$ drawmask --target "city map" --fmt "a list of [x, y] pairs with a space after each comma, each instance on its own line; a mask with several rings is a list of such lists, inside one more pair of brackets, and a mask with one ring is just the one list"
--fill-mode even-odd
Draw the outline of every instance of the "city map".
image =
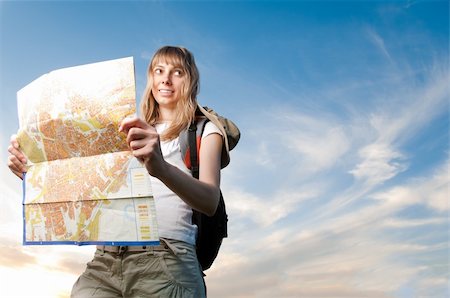
[[21, 89], [17, 94], [19, 121], [18, 141], [21, 149], [28, 158], [27, 164], [28, 170], [24, 177], [24, 194], [23, 205], [24, 227], [24, 244], [73, 244], [80, 245], [91, 244], [122, 245], [145, 244], [149, 245], [159, 243], [154, 201], [149, 175], [144, 167], [131, 155], [126, 142], [126, 135], [118, 132], [119, 123], [126, 117], [136, 113], [135, 94], [134, 61], [132, 57], [124, 58], [56, 70], [42, 76]]

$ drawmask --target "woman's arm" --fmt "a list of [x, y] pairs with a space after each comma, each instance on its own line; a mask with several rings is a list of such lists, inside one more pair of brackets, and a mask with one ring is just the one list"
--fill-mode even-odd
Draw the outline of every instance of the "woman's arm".
[[202, 145], [200, 151], [200, 176], [198, 180], [182, 171], [164, 160], [161, 153], [159, 136], [154, 127], [150, 126], [144, 121], [138, 118], [127, 118], [122, 123], [119, 130], [127, 133], [127, 141], [134, 156], [144, 163], [150, 175], [159, 179], [191, 207], [203, 213], [211, 216], [214, 214], [217, 207], [220, 195], [220, 162], [222, 146], [222, 137], [217, 134], [213, 134], [209, 135], [202, 140]]
[[198, 180], [183, 172], [178, 168], [167, 163], [167, 170], [162, 172], [157, 178], [158, 178], [175, 193], [193, 208], [207, 215], [212, 216], [216, 210], [220, 196], [220, 157], [222, 146], [222, 139], [220, 135], [216, 134], [211, 134], [204, 138], [200, 150], [200, 176]]

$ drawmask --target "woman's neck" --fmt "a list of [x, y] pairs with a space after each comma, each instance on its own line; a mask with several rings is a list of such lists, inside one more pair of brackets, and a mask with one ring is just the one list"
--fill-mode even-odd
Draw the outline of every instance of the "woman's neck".
[[159, 112], [159, 116], [157, 120], [157, 122], [162, 123], [168, 123], [172, 122], [175, 118], [175, 115], [176, 113], [174, 109], [161, 108], [160, 106]]

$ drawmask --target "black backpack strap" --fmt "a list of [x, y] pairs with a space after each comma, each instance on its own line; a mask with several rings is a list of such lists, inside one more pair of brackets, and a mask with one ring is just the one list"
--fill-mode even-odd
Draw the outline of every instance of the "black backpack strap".
[[189, 149], [190, 155], [191, 168], [192, 176], [199, 180], [199, 165], [197, 149], [197, 124], [194, 122], [189, 126], [188, 131], [188, 143], [190, 150]]
[[[181, 148], [183, 159], [186, 151], [190, 151], [189, 152], [190, 169], [193, 177], [199, 180], [199, 153], [197, 150], [201, 145], [201, 139], [207, 122], [209, 121], [207, 118], [203, 117], [202, 118], [198, 118], [193, 122], [190, 125], [187, 130], [187, 136], [184, 135], [180, 137], [187, 143], [187, 148], [185, 147]], [[197, 142], [200, 142], [198, 146]]]

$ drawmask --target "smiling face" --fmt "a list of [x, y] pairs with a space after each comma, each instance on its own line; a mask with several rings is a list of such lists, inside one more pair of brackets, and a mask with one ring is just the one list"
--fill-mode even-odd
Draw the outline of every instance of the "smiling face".
[[176, 138], [183, 129], [194, 120], [197, 107], [197, 96], [199, 89], [199, 73], [193, 56], [191, 52], [185, 48], [173, 46], [164, 46], [156, 51], [149, 65], [147, 73], [147, 82], [141, 102], [142, 116], [149, 124], [153, 125], [164, 120], [171, 123], [167, 129], [161, 136], [161, 140], [170, 140]]
[[183, 69], [180, 67], [164, 61], [158, 61], [152, 69], [151, 73], [152, 77], [152, 93], [154, 97], [160, 108], [175, 109], [176, 106], [181, 97], [186, 81], [186, 75]]

